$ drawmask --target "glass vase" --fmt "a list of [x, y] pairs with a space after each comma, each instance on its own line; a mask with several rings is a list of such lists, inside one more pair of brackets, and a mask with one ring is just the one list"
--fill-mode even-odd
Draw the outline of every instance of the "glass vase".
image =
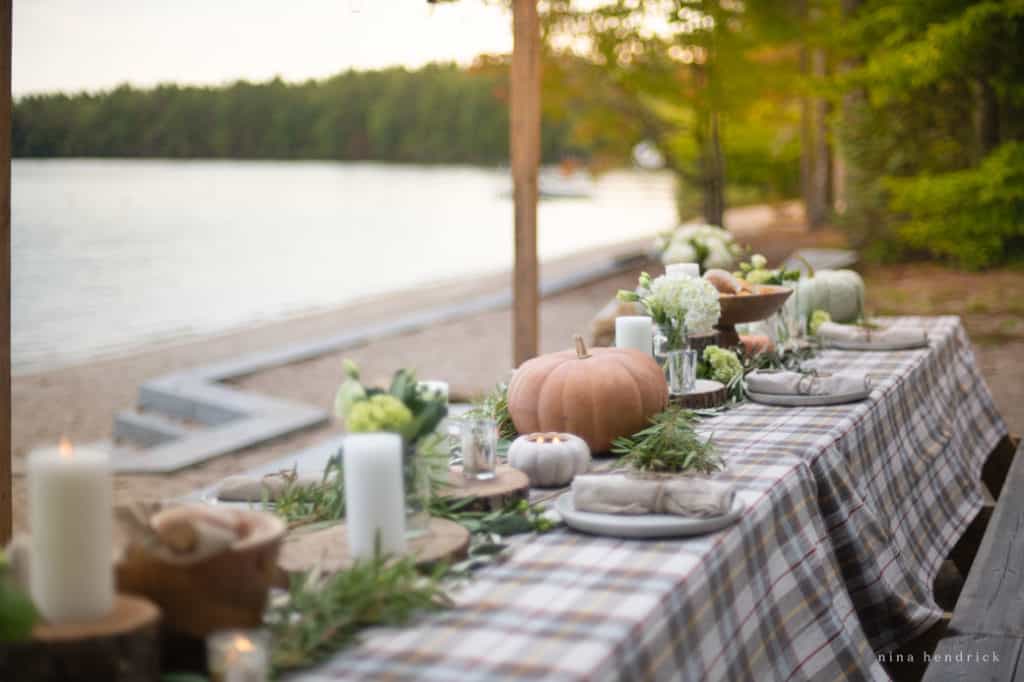
[[417, 453], [415, 444], [406, 444], [404, 451], [403, 464], [403, 478], [405, 498], [406, 526], [406, 538], [413, 538], [421, 536], [429, 532], [430, 518], [431, 484], [429, 467]]
[[695, 389], [698, 360], [697, 350], [687, 349], [671, 350], [666, 352], [666, 366], [668, 373], [668, 383], [670, 396], [680, 396], [691, 392]]

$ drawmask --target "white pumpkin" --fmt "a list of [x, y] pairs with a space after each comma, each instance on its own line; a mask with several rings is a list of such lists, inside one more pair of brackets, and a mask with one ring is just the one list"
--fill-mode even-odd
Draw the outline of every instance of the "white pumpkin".
[[864, 283], [859, 274], [851, 270], [822, 270], [815, 273], [812, 277], [801, 279], [796, 286], [796, 295], [792, 297], [790, 303], [798, 306], [802, 318], [806, 319], [815, 310], [823, 310], [829, 313], [832, 319], [837, 322], [853, 322], [862, 314], [865, 288]]
[[591, 462], [590, 449], [584, 440], [574, 435], [565, 433], [536, 433], [520, 436], [510, 445], [507, 456], [509, 465], [527, 474], [532, 487], [557, 487], [568, 485], [576, 475], [587, 472]]

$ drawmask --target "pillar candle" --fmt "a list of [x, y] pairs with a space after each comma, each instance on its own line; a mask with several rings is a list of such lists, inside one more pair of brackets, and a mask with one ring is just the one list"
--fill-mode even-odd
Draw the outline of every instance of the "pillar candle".
[[634, 348], [650, 355], [653, 355], [653, 336], [652, 319], [647, 316], [620, 316], [615, 319], [615, 342], [617, 348]]
[[691, 277], [695, 278], [700, 276], [700, 266], [696, 263], [674, 263], [666, 266], [666, 274], [670, 277]]
[[447, 382], [435, 380], [419, 381], [417, 386], [424, 392], [430, 394], [435, 394], [441, 397], [447, 403], [449, 399], [449, 385]]
[[386, 554], [401, 554], [406, 551], [405, 532], [405, 504], [403, 478], [403, 450], [400, 436], [392, 433], [361, 433], [346, 436], [343, 441], [343, 463], [346, 504], [346, 531], [350, 554], [355, 559], [366, 559], [374, 557], [376, 539], [379, 532], [381, 553]]
[[54, 624], [91, 621], [101, 618], [113, 609], [114, 597], [113, 553], [113, 489], [110, 463], [106, 452], [75, 448], [63, 440], [60, 447], [37, 450], [29, 454], [28, 463], [28, 482], [31, 561], [30, 590], [33, 601], [44, 618]]

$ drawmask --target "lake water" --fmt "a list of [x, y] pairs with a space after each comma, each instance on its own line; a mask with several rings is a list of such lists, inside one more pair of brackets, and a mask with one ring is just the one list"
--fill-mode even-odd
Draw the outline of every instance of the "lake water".
[[[152, 343], [217, 333], [251, 324], [319, 310], [368, 296], [430, 282], [505, 270], [512, 265], [512, 217], [507, 170], [472, 167], [313, 162], [112, 160], [15, 160], [13, 164], [12, 233], [12, 361], [17, 373], [135, 350]], [[539, 210], [539, 249], [542, 260], [651, 234], [673, 224], [672, 182], [667, 173], [611, 172], [595, 181], [592, 198], [542, 201]]]

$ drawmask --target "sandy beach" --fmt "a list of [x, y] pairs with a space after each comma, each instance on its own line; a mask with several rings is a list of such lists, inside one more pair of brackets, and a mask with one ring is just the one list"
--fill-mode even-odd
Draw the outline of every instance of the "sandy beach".
[[[139, 384], [161, 374], [325, 336], [469, 297], [495, 292], [509, 285], [507, 272], [471, 281], [449, 282], [365, 301], [323, 313], [274, 323], [219, 336], [166, 345], [124, 357], [101, 360], [13, 378], [13, 424], [15, 528], [25, 529], [24, 455], [35, 446], [53, 444], [64, 434], [81, 443], [110, 437], [114, 413], [134, 405]], [[236, 381], [245, 389], [328, 408], [341, 376], [341, 357], [350, 357], [362, 367], [365, 380], [386, 384], [392, 372], [401, 367], [415, 368], [421, 378], [448, 380], [455, 395], [465, 397], [482, 394], [511, 370], [511, 319], [507, 309], [435, 326], [409, 334], [381, 339], [360, 348], [254, 374]], [[219, 459], [169, 475], [123, 475], [116, 478], [116, 502], [177, 496], [318, 441], [340, 429], [336, 422]], [[541, 306], [542, 352], [568, 348], [574, 333], [589, 335], [590, 321], [619, 288], [632, 287], [642, 267], [545, 299]], [[830, 241], [830, 235], [807, 235], [796, 212], [753, 207], [729, 214], [739, 239], [775, 260], [802, 246]], [[1008, 359], [1024, 350], [1018, 342], [995, 348], [978, 348], [979, 358], [999, 405], [1014, 432], [1024, 430], [1024, 399], [1015, 383], [997, 370]], [[619, 254], [648, 249], [648, 240], [585, 252], [543, 266], [542, 276], [558, 277]]]

